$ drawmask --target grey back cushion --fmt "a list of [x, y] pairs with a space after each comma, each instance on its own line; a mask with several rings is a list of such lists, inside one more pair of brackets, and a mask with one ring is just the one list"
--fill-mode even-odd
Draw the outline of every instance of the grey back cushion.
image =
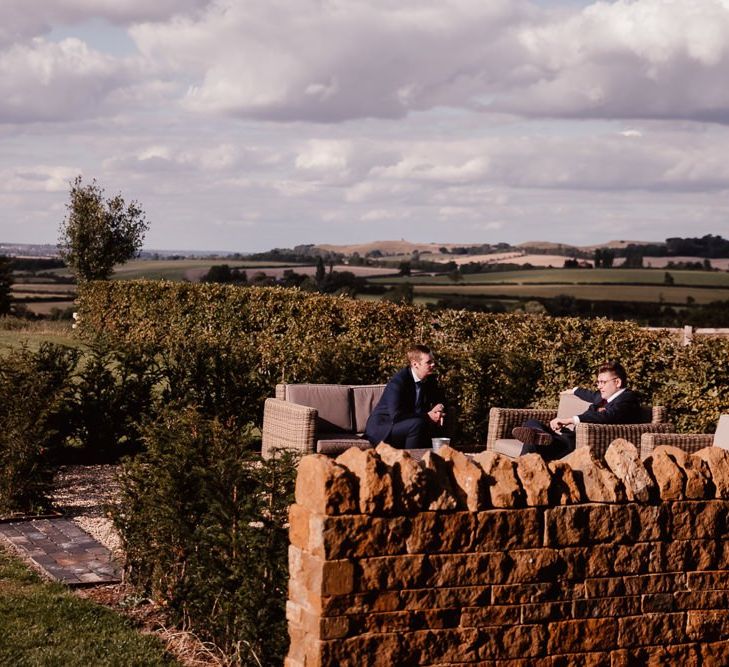
[[378, 385], [359, 385], [351, 387], [352, 395], [354, 431], [360, 433], [364, 432], [367, 420], [372, 411], [379, 401], [384, 391], [386, 385], [382, 384]]
[[714, 436], [713, 445], [719, 447], [726, 449], [729, 449], [729, 414], [725, 414], [720, 416], [716, 431]]
[[285, 387], [286, 400], [293, 403], [317, 409], [318, 415], [316, 429], [321, 432], [352, 432], [352, 423], [349, 396], [350, 388], [343, 385], [309, 384], [290, 384]]

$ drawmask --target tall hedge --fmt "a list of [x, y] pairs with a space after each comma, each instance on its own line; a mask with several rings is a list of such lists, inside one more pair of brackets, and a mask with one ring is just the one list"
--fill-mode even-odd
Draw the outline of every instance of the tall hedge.
[[708, 339], [686, 348], [668, 332], [642, 330], [633, 322], [507, 314], [488, 314], [449, 310], [432, 312], [424, 308], [319, 295], [281, 288], [251, 288], [226, 285], [139, 281], [90, 283], [81, 288], [79, 298], [80, 332], [87, 340], [100, 337], [112, 344], [137, 346], [164, 355], [173, 350], [180, 360], [200, 346], [224, 358], [240, 356], [251, 370], [246, 377], [237, 376], [225, 396], [236, 395], [254, 423], [261, 424], [263, 400], [272, 394], [276, 382], [383, 382], [403, 364], [403, 350], [412, 341], [422, 341], [434, 347], [442, 379], [459, 414], [457, 435], [462, 441], [477, 442], [483, 439], [490, 406], [556, 405], [558, 390], [579, 384], [593, 384], [595, 367], [608, 358], [619, 358], [628, 369], [632, 384], [650, 402], [660, 401], [669, 407], [671, 418], [682, 430], [708, 429], [715, 424], [719, 413], [729, 411], [728, 353], [726, 340]]

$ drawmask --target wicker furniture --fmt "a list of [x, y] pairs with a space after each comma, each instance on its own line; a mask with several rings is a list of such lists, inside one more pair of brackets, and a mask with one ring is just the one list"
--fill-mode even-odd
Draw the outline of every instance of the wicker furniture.
[[[520, 455], [523, 444], [512, 438], [511, 432], [514, 427], [522, 425], [527, 419], [534, 419], [547, 423], [556, 416], [567, 417], [584, 412], [589, 404], [575, 396], [570, 392], [561, 392], [559, 409], [525, 409], [491, 408], [489, 415], [489, 424], [486, 448], [514, 458]], [[601, 458], [612, 441], [619, 438], [626, 439], [639, 447], [642, 434], [650, 432], [670, 432], [673, 425], [665, 423], [665, 409], [661, 405], [645, 408], [644, 417], [646, 423], [632, 424], [604, 424], [580, 423], [576, 428], [576, 447], [591, 447]]]
[[709, 446], [716, 446], [729, 450], [729, 414], [721, 415], [714, 434], [689, 434], [667, 433], [646, 433], [641, 436], [640, 446], [641, 458], [645, 459], [653, 452], [654, 448], [660, 445], [668, 445], [677, 447], [687, 452], [692, 453]]
[[361, 437], [368, 417], [384, 391], [385, 385], [278, 384], [276, 388], [276, 397], [265, 400], [262, 436], [262, 456], [268, 459], [276, 449], [292, 450], [305, 454], [317, 452], [335, 456], [352, 446], [366, 449], [371, 447], [370, 443]]

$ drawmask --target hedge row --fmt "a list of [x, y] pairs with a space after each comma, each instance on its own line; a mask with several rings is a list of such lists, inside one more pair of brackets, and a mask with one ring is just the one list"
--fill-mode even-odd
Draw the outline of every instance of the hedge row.
[[[369, 383], [386, 381], [403, 363], [403, 351], [412, 341], [423, 341], [435, 349], [441, 378], [459, 415], [456, 436], [463, 442], [478, 442], [484, 439], [490, 406], [556, 405], [558, 390], [579, 384], [592, 385], [595, 367], [608, 358], [618, 358], [626, 365], [633, 385], [649, 402], [667, 405], [673, 422], [683, 431], [711, 431], [720, 413], [729, 411], [729, 340], [703, 339], [686, 348], [668, 332], [642, 330], [631, 322], [507, 314], [491, 314], [449, 310], [433, 313], [425, 308], [318, 295], [282, 288], [250, 288], [225, 285], [140, 281], [136, 282], [100, 282], [84, 285], [79, 294], [80, 334], [88, 340], [100, 338], [112, 346], [139, 348], [163, 357], [163, 363], [194, 364], [202, 348], [208, 357], [196, 382], [222, 384], [218, 409], [260, 425], [264, 399], [272, 395], [276, 382], [330, 382]], [[222, 368], [239, 367], [248, 371], [209, 375], [210, 355], [216, 355]], [[214, 387], [207, 387], [206, 396], [215, 395]]]

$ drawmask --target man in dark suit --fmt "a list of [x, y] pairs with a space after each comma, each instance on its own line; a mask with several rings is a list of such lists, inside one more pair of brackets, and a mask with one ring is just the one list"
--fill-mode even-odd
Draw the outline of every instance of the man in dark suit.
[[590, 402], [590, 406], [582, 414], [567, 418], [555, 418], [547, 425], [535, 420], [527, 420], [523, 426], [513, 429], [513, 436], [524, 443], [522, 453], [537, 452], [548, 460], [555, 460], [575, 450], [575, 434], [574, 429], [580, 422], [604, 424], [625, 424], [638, 423], [641, 418], [641, 407], [637, 395], [628, 388], [626, 371], [620, 363], [611, 360], [598, 368], [597, 391], [576, 387], [572, 392], [583, 400]]
[[445, 412], [442, 395], [434, 374], [435, 361], [429, 348], [423, 345], [415, 345], [407, 351], [409, 366], [396, 373], [389, 381], [378, 403], [370, 415], [366, 424], [364, 436], [374, 445], [385, 442], [393, 446], [408, 449], [430, 447], [432, 437], [442, 425]]

